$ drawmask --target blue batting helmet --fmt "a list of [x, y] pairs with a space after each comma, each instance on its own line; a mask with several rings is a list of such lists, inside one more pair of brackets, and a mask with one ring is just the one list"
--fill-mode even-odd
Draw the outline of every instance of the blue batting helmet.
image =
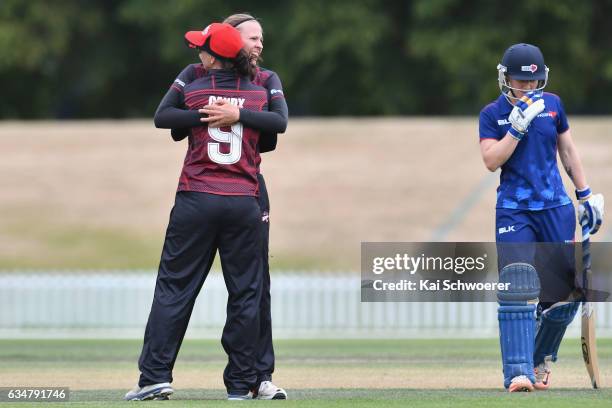
[[498, 73], [498, 81], [501, 92], [510, 99], [517, 99], [513, 92], [514, 90], [525, 91], [521, 89], [512, 88], [509, 84], [509, 78], [517, 80], [537, 80], [538, 84], [535, 91], [542, 91], [547, 83], [549, 70], [544, 61], [544, 57], [539, 48], [530, 44], [521, 43], [510, 46], [504, 53], [501, 63], [497, 65]]

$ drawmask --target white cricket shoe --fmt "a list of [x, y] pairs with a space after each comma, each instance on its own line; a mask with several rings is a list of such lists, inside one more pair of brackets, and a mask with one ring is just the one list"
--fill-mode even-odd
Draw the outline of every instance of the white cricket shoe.
[[534, 372], [536, 381], [534, 387], [538, 390], [547, 390], [550, 385], [550, 380], [551, 368], [552, 356], [545, 356], [544, 361], [534, 368]]
[[166, 399], [169, 395], [173, 394], [174, 391], [169, 382], [159, 383], [146, 386], [142, 387], [136, 386], [132, 390], [125, 394], [124, 400], [131, 401], [139, 401], [157, 399], [161, 400]]
[[287, 394], [285, 390], [275, 385], [270, 381], [263, 381], [260, 385], [256, 395], [256, 399], [265, 400], [282, 400], [287, 399]]

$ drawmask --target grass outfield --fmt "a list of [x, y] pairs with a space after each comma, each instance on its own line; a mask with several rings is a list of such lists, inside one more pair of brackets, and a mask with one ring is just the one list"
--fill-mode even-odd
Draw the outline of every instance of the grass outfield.
[[[290, 400], [280, 402], [258, 401], [248, 402], [262, 407], [268, 405], [294, 407], [419, 407], [514, 407], [526, 404], [535, 404], [539, 407], [561, 408], [566, 407], [570, 408], [604, 407], [609, 406], [612, 394], [609, 390], [594, 391], [573, 389], [527, 394], [510, 394], [501, 391], [456, 389], [440, 390], [392, 389], [385, 390], [357, 389], [346, 390], [338, 389], [323, 389], [319, 390], [296, 390], [291, 393]], [[122, 407], [136, 405], [174, 407], [224, 407], [235, 406], [236, 402], [218, 401], [225, 395], [217, 390], [182, 390], [180, 395], [170, 401], [132, 402], [116, 402], [117, 390], [72, 392], [70, 403], [53, 403], [52, 407]], [[14, 404], [1, 404], [2, 407], [14, 406], [15, 407], [40, 406], [40, 403], [16, 403]]]
[[[293, 407], [391, 407], [397, 406], [460, 407], [503, 407], [521, 404], [534, 404], [539, 407], [590, 407], [609, 406], [612, 396], [611, 389], [591, 390], [585, 368], [581, 360], [579, 342], [575, 339], [568, 339], [562, 344], [560, 361], [553, 369], [554, 390], [529, 394], [510, 395], [500, 388], [501, 378], [498, 345], [495, 339], [478, 340], [448, 339], [444, 340], [282, 340], [276, 341], [277, 367], [274, 381], [288, 389], [290, 400], [281, 404]], [[136, 363], [141, 345], [140, 341], [122, 340], [0, 340], [0, 387], [29, 386], [69, 386], [72, 400], [68, 403], [53, 403], [54, 407], [85, 407], [127, 406], [120, 399], [137, 379]], [[186, 340], [177, 361], [174, 382], [176, 392], [171, 401], [143, 403], [169, 406], [227, 406], [221, 376], [226, 359], [218, 341], [202, 340]], [[612, 378], [612, 339], [602, 339], [598, 343], [603, 385], [609, 385], [608, 378]], [[36, 403], [1, 403], [0, 408], [11, 406], [22, 407], [41, 405]], [[271, 402], [252, 402], [265, 405]]]

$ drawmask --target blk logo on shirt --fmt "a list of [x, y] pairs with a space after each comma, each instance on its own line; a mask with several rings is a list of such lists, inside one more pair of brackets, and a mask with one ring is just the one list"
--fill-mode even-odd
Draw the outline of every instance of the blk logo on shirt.
[[501, 226], [498, 230], [498, 234], [502, 234], [510, 232], [516, 232], [515, 227], [513, 224], [512, 226], [502, 227]]

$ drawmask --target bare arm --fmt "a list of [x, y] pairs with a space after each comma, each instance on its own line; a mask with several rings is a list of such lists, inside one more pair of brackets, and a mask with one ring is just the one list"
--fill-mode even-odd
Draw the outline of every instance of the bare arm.
[[588, 185], [586, 181], [586, 178], [579, 154], [572, 139], [570, 129], [558, 135], [558, 150], [560, 159], [566, 172], [572, 181], [577, 190], [584, 190]]
[[480, 144], [481, 154], [485, 165], [489, 171], [494, 172], [508, 160], [520, 142], [508, 133], [500, 140], [492, 139], [481, 139]]
[[587, 184], [583, 167], [569, 129], [558, 135], [557, 144], [560, 159], [568, 175], [574, 184], [576, 189], [576, 196], [580, 203], [578, 210], [578, 218], [582, 226], [588, 228], [590, 234], [595, 234], [600, 228], [603, 222], [604, 212], [604, 198], [602, 194], [592, 194], [590, 189]]

